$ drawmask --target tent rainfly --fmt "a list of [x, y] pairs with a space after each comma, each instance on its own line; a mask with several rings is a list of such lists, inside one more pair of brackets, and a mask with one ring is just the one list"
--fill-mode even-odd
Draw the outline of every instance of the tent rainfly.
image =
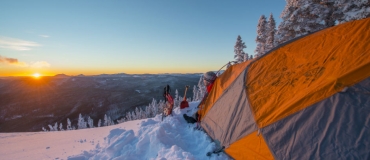
[[225, 152], [234, 159], [370, 159], [370, 18], [353, 21], [322, 30], [297, 39], [277, 47], [265, 55], [254, 60], [231, 66], [221, 75], [217, 79], [205, 103], [205, 107], [198, 111], [201, 116], [201, 126], [213, 140], [219, 141], [221, 145], [225, 147]]

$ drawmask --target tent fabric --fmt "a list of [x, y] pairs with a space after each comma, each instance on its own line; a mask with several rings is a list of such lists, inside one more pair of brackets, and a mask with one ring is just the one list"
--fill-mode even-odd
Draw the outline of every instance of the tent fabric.
[[269, 149], [264, 139], [261, 134], [258, 133], [258, 131], [255, 131], [232, 144], [230, 147], [225, 149], [226, 153], [233, 156], [231, 157], [235, 159], [246, 160], [270, 160], [274, 159], [274, 158]]
[[261, 129], [262, 134], [266, 137], [266, 142], [274, 154], [276, 159], [370, 159], [370, 143], [369, 139], [370, 133], [370, 77], [360, 83], [351, 87], [345, 92], [340, 92], [328, 98], [277, 122], [271, 125]]
[[283, 46], [251, 64], [248, 72], [246, 84], [248, 87], [248, 95], [255, 118], [259, 127], [264, 127], [330, 96], [341, 90], [345, 87], [350, 86], [370, 76], [370, 58], [368, 58], [370, 50], [368, 46], [370, 43], [370, 20], [368, 19], [356, 21], [320, 31]]
[[[226, 147], [237, 140], [251, 133], [257, 129], [257, 127], [250, 110], [249, 104], [246, 97], [245, 91], [245, 87], [240, 87], [244, 85], [245, 73], [246, 72], [242, 72], [228, 88], [224, 90], [223, 95], [214, 103], [212, 108], [209, 113], [202, 121], [201, 125], [209, 135], [211, 137], [220, 141], [221, 145]], [[228, 107], [230, 109], [224, 109]], [[227, 121], [224, 120], [227, 119]]]
[[[206, 115], [209, 110], [213, 105], [223, 93], [230, 85], [230, 84], [234, 82], [235, 78], [239, 76], [242, 72], [245, 72], [245, 67], [251, 62], [249, 61], [248, 61], [241, 64], [237, 64], [230, 67], [215, 80], [214, 85], [211, 92], [209, 94], [205, 103], [205, 105], [197, 112], [201, 115]], [[203, 116], [201, 116], [201, 118], [202, 120]]]
[[215, 141], [219, 141], [221, 145], [226, 147], [225, 152], [235, 159], [370, 159], [370, 44], [370, 18], [346, 23], [305, 36], [277, 48], [265, 55], [254, 60], [231, 66], [217, 79], [204, 105], [198, 112], [201, 117], [201, 126]]

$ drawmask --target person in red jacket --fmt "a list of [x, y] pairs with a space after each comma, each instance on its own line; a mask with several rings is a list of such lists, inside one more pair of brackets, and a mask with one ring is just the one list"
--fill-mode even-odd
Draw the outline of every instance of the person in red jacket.
[[[205, 105], [202, 103], [204, 103], [208, 95], [211, 91], [214, 83], [217, 77], [215, 73], [211, 71], [210, 71], [203, 74], [203, 82], [206, 87], [207, 92], [206, 93], [202, 99], [202, 100], [199, 104], [197, 108], [200, 108], [201, 105]], [[189, 123], [194, 123], [198, 121], [198, 119], [199, 115], [197, 111], [193, 116], [189, 116], [185, 114], [183, 116], [185, 120]]]

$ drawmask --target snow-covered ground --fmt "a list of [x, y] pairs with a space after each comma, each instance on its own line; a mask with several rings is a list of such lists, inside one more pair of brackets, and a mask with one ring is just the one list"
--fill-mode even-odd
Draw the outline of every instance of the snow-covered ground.
[[130, 160], [151, 159], [169, 160], [178, 159], [192, 159], [196, 160], [201, 159], [229, 159], [226, 155], [222, 153], [218, 155], [214, 154], [210, 157], [206, 156], [207, 152], [214, 150], [216, 146], [214, 142], [202, 131], [194, 129], [197, 124], [189, 124], [182, 118], [184, 113], [190, 115], [194, 113], [199, 102], [191, 102], [189, 108], [181, 110], [178, 108], [174, 109], [172, 116], [166, 117], [162, 122], [162, 117], [158, 115], [156, 117], [147, 119], [125, 122], [117, 125], [97, 128], [68, 131], [48, 132], [7, 133], [0, 133], [0, 159], [8, 160], [25, 159], [34, 159], [40, 160], [44, 159], [73, 160], [98, 159], [126, 159]]

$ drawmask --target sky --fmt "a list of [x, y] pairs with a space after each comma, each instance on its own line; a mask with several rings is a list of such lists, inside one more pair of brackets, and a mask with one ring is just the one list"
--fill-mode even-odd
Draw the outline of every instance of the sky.
[[[189, 108], [183, 109], [175, 108], [173, 111], [173, 116], [167, 116], [162, 122], [162, 116], [158, 115], [153, 118], [139, 120], [129, 121], [115, 125], [102, 127], [67, 131], [43, 132], [5, 133], [0, 133], [0, 157], [3, 159], [28, 159], [32, 160], [49, 159], [79, 160], [86, 159], [147, 159], [196, 159], [223, 160], [228, 158], [222, 151], [219, 155], [213, 154], [208, 158], [206, 154], [216, 149], [216, 145], [206, 133], [202, 131], [194, 129], [197, 124], [188, 124], [184, 119], [182, 115], [186, 112], [189, 116], [196, 111], [199, 101], [189, 103]], [[64, 129], [66, 125], [64, 122]]]
[[131, 74], [140, 74], [149, 73], [153, 74], [168, 73], [201, 73], [211, 70], [216, 71], [234, 58], [234, 47], [237, 36], [241, 36], [247, 47], [244, 51], [250, 54], [254, 54], [257, 24], [261, 15], [269, 16], [272, 12], [278, 26], [281, 20], [279, 17], [286, 4], [284, 0], [264, 0], [254, 1], [236, 0], [232, 1], [212, 0], [181, 0], [177, 1], [169, 0], [112, 0], [108, 1], [86, 0], [72, 1], [74, 0], [59, 1], [37, 0], [33, 1], [21, 0], [2, 0], [0, 4], [0, 76], [28, 76], [38, 73], [44, 76], [52, 76], [58, 74], [77, 75], [81, 74], [88, 75], [126, 73]]

